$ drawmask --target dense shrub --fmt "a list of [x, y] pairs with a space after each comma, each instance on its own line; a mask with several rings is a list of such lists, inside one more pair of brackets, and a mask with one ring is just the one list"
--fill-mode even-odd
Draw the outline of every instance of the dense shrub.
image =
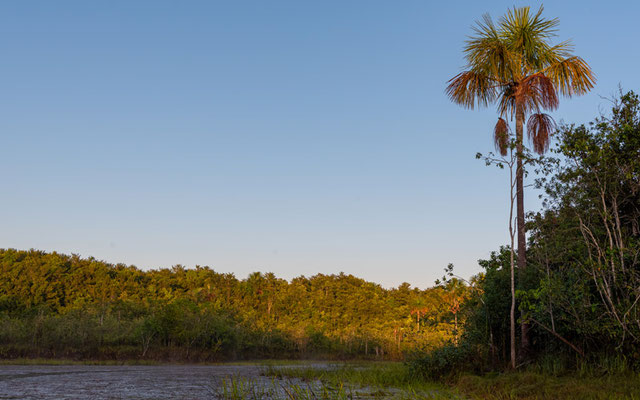
[[410, 372], [413, 376], [431, 380], [440, 380], [462, 372], [467, 372], [476, 371], [481, 368], [480, 358], [476, 348], [465, 342], [458, 345], [452, 343], [436, 349], [426, 354], [419, 358], [416, 358], [408, 362]]

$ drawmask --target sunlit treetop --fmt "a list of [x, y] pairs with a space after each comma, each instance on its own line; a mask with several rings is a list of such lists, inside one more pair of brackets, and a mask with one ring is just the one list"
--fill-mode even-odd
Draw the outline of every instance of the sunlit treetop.
[[553, 45], [552, 39], [556, 37], [558, 19], [547, 19], [542, 16], [543, 8], [532, 14], [529, 7], [512, 8], [495, 24], [488, 14], [473, 27], [473, 34], [467, 39], [464, 51], [467, 64], [464, 70], [449, 81], [446, 92], [452, 101], [469, 109], [496, 103], [500, 117], [494, 132], [496, 145], [502, 154], [506, 154], [508, 144], [509, 128], [504, 118], [523, 117], [530, 114], [527, 130], [535, 152], [542, 153], [548, 149], [549, 136], [554, 128], [554, 121], [541, 111], [554, 111], [559, 105], [558, 95], [569, 97], [586, 93], [594, 86], [595, 76], [588, 64], [581, 58], [572, 54], [572, 43], [568, 40]]

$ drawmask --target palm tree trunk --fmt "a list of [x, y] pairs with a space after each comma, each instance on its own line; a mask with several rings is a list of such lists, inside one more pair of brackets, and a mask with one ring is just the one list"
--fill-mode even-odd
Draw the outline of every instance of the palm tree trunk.
[[[516, 182], [517, 233], [517, 265], [520, 272], [519, 276], [522, 280], [523, 273], [526, 268], [526, 248], [524, 198], [524, 189], [523, 146], [524, 112], [521, 108], [516, 111], [516, 149], [517, 153]], [[521, 325], [521, 357], [526, 358], [529, 353], [530, 342], [529, 339], [529, 324], [523, 322]]]
[[510, 319], [510, 356], [511, 368], [515, 370], [516, 366], [516, 351], [515, 316], [516, 300], [515, 293], [515, 268], [514, 245], [515, 240], [514, 221], [513, 215], [514, 209], [514, 195], [513, 162], [513, 158], [511, 158], [511, 163], [509, 164], [510, 180], [510, 205], [509, 224], [510, 246], [510, 274], [511, 296]]

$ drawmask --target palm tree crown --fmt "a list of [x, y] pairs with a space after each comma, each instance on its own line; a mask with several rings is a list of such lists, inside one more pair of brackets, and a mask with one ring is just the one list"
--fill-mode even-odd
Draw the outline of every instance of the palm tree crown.
[[[556, 35], [557, 19], [546, 20], [541, 16], [543, 8], [533, 15], [528, 7], [510, 9], [495, 25], [487, 14], [473, 27], [474, 35], [467, 40], [464, 52], [467, 62], [466, 70], [458, 74], [448, 82], [446, 92], [452, 101], [469, 108], [497, 103], [500, 116], [494, 131], [496, 146], [504, 156], [508, 147], [509, 127], [505, 119], [516, 117], [516, 124], [522, 126], [526, 116], [530, 115], [527, 124], [528, 135], [533, 145], [533, 150], [541, 154], [548, 149], [550, 135], [554, 128], [553, 119], [541, 111], [557, 109], [559, 102], [557, 93], [569, 97], [586, 93], [594, 86], [595, 76], [586, 62], [581, 58], [571, 54], [572, 46], [569, 40], [553, 45], [549, 41]], [[522, 137], [517, 135], [516, 140], [521, 142]]]

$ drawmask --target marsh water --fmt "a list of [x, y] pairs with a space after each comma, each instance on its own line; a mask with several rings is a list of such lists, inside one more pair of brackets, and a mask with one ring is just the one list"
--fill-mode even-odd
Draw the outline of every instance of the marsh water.
[[[0, 399], [192, 399], [231, 399], [264, 400], [300, 398], [329, 399], [337, 398], [368, 399], [415, 398], [398, 389], [386, 388], [384, 392], [371, 387], [353, 387], [345, 385], [335, 389], [318, 381], [290, 378], [278, 379], [265, 375], [266, 366], [253, 364], [235, 365], [223, 364], [219, 365], [164, 365], [152, 366], [114, 365], [0, 365]], [[339, 368], [336, 364], [322, 363], [289, 364], [286, 368], [309, 367], [316, 369]], [[428, 392], [426, 398], [435, 398], [436, 392]]]
[[220, 387], [232, 377], [241, 377], [249, 379], [254, 383], [269, 385], [273, 379], [260, 375], [264, 367], [248, 365], [207, 365], [115, 366], [70, 365], [55, 366], [4, 365], [0, 367], [0, 399], [177, 399], [214, 399], [221, 398]]

